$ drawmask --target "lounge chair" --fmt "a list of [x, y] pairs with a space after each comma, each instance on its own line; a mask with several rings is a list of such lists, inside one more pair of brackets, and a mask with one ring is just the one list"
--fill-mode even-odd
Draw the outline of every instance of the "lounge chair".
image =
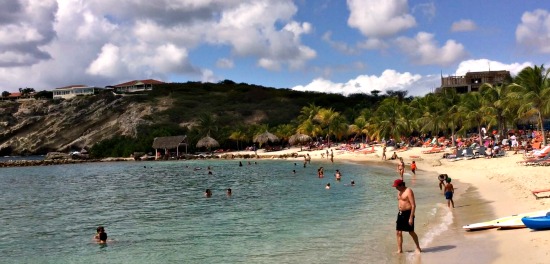
[[549, 154], [550, 152], [550, 145], [549, 145], [545, 147], [539, 151], [534, 151], [533, 154], [535, 157], [539, 157], [540, 158], [545, 156]]
[[363, 154], [367, 154], [374, 153], [375, 151], [374, 146], [372, 146], [371, 149], [362, 150], [361, 153]]
[[463, 153], [465, 159], [472, 159], [476, 158], [476, 157], [474, 153], [472, 148], [466, 148], [465, 151], [466, 149], [465, 153]]
[[485, 146], [481, 146], [478, 150], [477, 153], [474, 154], [479, 157], [479, 156], [483, 156], [483, 157], [487, 156], [486, 149], [486, 147]]
[[546, 193], [546, 192], [550, 193], [550, 189], [541, 189], [539, 190], [533, 190], [532, 193], [536, 198], [536, 199], [545, 198], [550, 198], [550, 194], [543, 196], [538, 195], [541, 193]]
[[447, 156], [447, 159], [450, 161], [455, 161], [463, 159], [464, 155], [463, 154], [463, 150], [458, 149], [456, 154], [451, 154]]
[[444, 148], [443, 147], [439, 147], [436, 146], [432, 147], [432, 148], [428, 150], [422, 151], [423, 154], [429, 154], [438, 153], [444, 150]]

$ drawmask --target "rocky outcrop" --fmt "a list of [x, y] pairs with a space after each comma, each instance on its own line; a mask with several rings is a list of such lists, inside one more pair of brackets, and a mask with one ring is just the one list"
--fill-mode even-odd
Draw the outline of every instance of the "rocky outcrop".
[[139, 103], [126, 97], [106, 93], [101, 95], [77, 97], [69, 100], [58, 101], [54, 100], [31, 100], [19, 102], [0, 101], [0, 155], [43, 154], [54, 151], [65, 152], [87, 148], [100, 141], [116, 135], [136, 136], [138, 126], [152, 124], [145, 117], [159, 111], [149, 103]]

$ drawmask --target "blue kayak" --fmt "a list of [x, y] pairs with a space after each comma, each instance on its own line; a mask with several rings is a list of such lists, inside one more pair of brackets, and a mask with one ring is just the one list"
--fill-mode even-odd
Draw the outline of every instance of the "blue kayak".
[[525, 226], [527, 227], [535, 230], [550, 229], [550, 211], [546, 216], [532, 217], [524, 217], [521, 219]]

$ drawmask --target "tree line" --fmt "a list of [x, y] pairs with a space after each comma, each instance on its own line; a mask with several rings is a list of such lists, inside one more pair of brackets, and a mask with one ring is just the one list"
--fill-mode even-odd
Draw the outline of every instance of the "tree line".
[[[510, 128], [515, 128], [522, 124], [532, 123], [545, 134], [544, 121], [548, 119], [550, 114], [550, 82], [548, 78], [550, 71], [542, 65], [525, 68], [509, 82], [497, 85], [483, 84], [478, 91], [461, 94], [452, 89], [444, 89], [437, 93], [430, 93], [421, 97], [408, 97], [406, 91], [389, 91], [383, 96], [377, 90], [368, 95], [351, 95], [346, 98], [331, 95], [332, 102], [321, 95], [310, 93], [301, 94], [295, 91], [285, 91], [292, 96], [311, 100], [293, 111], [296, 105], [283, 101], [279, 102], [247, 86], [239, 86], [247, 93], [255, 93], [259, 97], [239, 98], [240, 102], [248, 100], [266, 102], [270, 104], [262, 107], [272, 108], [274, 103], [288, 104], [284, 106], [293, 117], [288, 117], [285, 113], [285, 120], [275, 117], [267, 119], [259, 123], [246, 123], [221, 114], [221, 110], [212, 109], [200, 113], [194, 112], [194, 125], [185, 127], [175, 125], [184, 113], [183, 109], [166, 114], [171, 118], [164, 124], [155, 124], [156, 129], [142, 127], [143, 133], [136, 139], [112, 139], [96, 144], [92, 149], [92, 153], [99, 157], [118, 149], [117, 156], [127, 156], [135, 151], [150, 152], [154, 136], [188, 135], [190, 151], [196, 151], [194, 144], [201, 138], [208, 135], [219, 141], [221, 149], [239, 149], [252, 145], [254, 136], [268, 131], [276, 135], [280, 140], [279, 145], [286, 145], [291, 136], [298, 133], [306, 135], [316, 139], [321, 137], [326, 140], [337, 141], [352, 139], [369, 139], [378, 141], [392, 138], [398, 141], [402, 138], [422, 134], [433, 135], [464, 136], [471, 132], [477, 133], [481, 136], [481, 128], [485, 127], [489, 130], [497, 130], [502, 136]], [[175, 90], [164, 90], [157, 93], [177, 96]], [[224, 105], [226, 112], [231, 112], [234, 108], [228, 108], [229, 103], [215, 102]], [[222, 85], [238, 85], [231, 81], [225, 80]], [[113, 148], [115, 142], [122, 145]], [[543, 145], [547, 144], [545, 135]], [[191, 88], [187, 87], [185, 91], [189, 92]], [[283, 113], [276, 109], [275, 113]]]

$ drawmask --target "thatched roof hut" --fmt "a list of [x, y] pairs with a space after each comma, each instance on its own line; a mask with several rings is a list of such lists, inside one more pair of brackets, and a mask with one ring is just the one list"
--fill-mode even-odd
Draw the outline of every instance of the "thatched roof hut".
[[259, 143], [259, 144], [261, 148], [261, 145], [266, 143], [269, 142], [275, 142], [279, 140], [279, 138], [273, 134], [267, 131], [263, 133], [256, 135], [253, 139], [253, 141]]
[[155, 138], [152, 146], [155, 150], [156, 156], [157, 158], [158, 154], [157, 150], [160, 149], [164, 149], [166, 153], [169, 149], [176, 149], [176, 155], [179, 156], [179, 147], [181, 146], [185, 146], [186, 150], [186, 154], [187, 152], [187, 136], [183, 135], [178, 135], [180, 136], [159, 137]]

